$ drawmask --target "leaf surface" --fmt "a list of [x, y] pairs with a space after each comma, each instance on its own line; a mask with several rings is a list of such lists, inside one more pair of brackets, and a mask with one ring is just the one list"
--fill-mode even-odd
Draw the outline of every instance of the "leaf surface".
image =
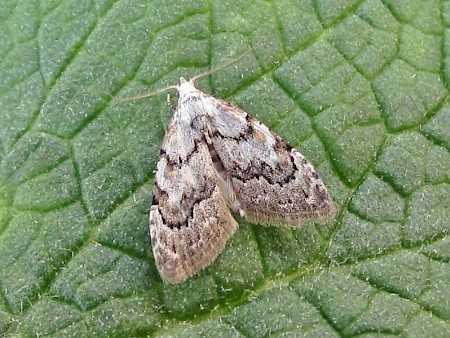
[[[429, 0], [263, 1], [131, 1], [52, 0], [42, 1], [4, 0], [0, 10], [0, 335], [15, 337], [143, 336], [200, 337], [217, 335], [233, 337], [294, 336], [387, 336], [446, 337], [450, 329], [450, 111], [448, 103], [450, 4], [446, 1]], [[201, 90], [241, 106], [297, 148], [316, 166], [332, 195], [339, 213], [330, 224], [308, 224], [295, 230], [254, 225], [239, 219], [240, 228], [216, 261], [204, 271], [181, 285], [163, 285], [155, 267], [148, 237], [148, 210], [159, 147], [171, 113], [164, 94], [141, 100], [126, 100], [177, 83], [180, 76], [192, 77], [252, 50], [238, 62], [198, 81]]]

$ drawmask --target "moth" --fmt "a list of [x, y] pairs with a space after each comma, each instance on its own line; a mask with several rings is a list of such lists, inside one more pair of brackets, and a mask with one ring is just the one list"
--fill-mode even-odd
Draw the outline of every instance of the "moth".
[[150, 210], [150, 232], [152, 248], [157, 268], [163, 281], [170, 284], [181, 283], [211, 264], [223, 249], [227, 241], [239, 227], [232, 214], [234, 213], [255, 223], [296, 227], [305, 221], [328, 221], [334, 214], [333, 202], [322, 180], [307, 159], [262, 123], [234, 105], [203, 93], [194, 86], [194, 78], [188, 81], [181, 77], [179, 85], [170, 87], [177, 89], [179, 94], [178, 103], [164, 137], [156, 170], [152, 204]]

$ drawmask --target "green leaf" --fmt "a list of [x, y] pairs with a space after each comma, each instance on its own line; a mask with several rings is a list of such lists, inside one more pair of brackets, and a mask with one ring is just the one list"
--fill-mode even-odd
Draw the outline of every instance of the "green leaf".
[[[3, 0], [0, 13], [0, 336], [14, 337], [147, 336], [205, 337], [320, 336], [390, 336], [445, 337], [450, 330], [450, 107], [448, 102], [450, 2], [433, 0], [384, 0], [178, 1]], [[212, 95], [238, 104], [297, 148], [316, 166], [332, 195], [339, 213], [330, 224], [307, 224], [295, 230], [254, 225], [239, 219], [240, 228], [215, 263], [181, 285], [164, 285], [156, 271], [148, 236], [148, 212], [159, 146], [172, 112], [163, 94], [140, 100], [125, 100], [177, 83], [180, 76], [189, 77], [219, 66], [251, 50], [250, 54], [198, 82], [199, 88]]]

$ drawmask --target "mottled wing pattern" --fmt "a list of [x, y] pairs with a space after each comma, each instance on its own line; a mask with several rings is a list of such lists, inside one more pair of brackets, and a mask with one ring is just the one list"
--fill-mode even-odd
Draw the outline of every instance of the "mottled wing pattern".
[[153, 251], [157, 267], [163, 280], [169, 283], [179, 283], [206, 267], [217, 257], [238, 226], [230, 213], [230, 209], [258, 223], [296, 226], [307, 220], [328, 220], [334, 215], [334, 208], [330, 195], [312, 165], [299, 153], [261, 123], [233, 105], [214, 98], [196, 89], [191, 82], [181, 79], [178, 89], [179, 95], [178, 105], [164, 138], [156, 174], [153, 201], [150, 212], [150, 232]]
[[328, 220], [335, 214], [332, 200], [326, 188], [313, 167], [306, 158], [271, 131], [263, 124], [240, 109], [229, 103], [210, 97], [219, 112], [209, 115], [209, 136], [211, 140], [210, 152], [216, 167], [233, 192], [235, 201], [229, 207], [257, 223], [296, 226], [307, 220]]
[[[222, 250], [226, 242], [239, 226], [231, 215], [224, 197], [218, 185], [218, 177], [215, 171], [209, 152], [208, 147], [202, 135], [191, 129], [189, 130], [180, 117], [186, 112], [176, 111], [163, 141], [160, 157], [157, 167], [153, 196], [153, 200], [150, 212], [150, 232], [153, 252], [157, 267], [163, 280], [169, 283], [179, 283], [196, 273], [210, 264]], [[181, 106], [182, 110], [190, 107]]]

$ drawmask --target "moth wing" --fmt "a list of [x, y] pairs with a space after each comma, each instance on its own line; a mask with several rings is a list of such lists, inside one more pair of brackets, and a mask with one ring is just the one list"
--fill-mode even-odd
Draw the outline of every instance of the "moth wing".
[[216, 114], [210, 114], [210, 136], [212, 144], [213, 158], [217, 159], [215, 165], [222, 177], [230, 186], [229, 190], [233, 192], [234, 203], [229, 204], [230, 208], [253, 221], [264, 224], [274, 224], [296, 226], [307, 220], [326, 221], [334, 216], [334, 206], [330, 195], [314, 168], [308, 160], [260, 122], [232, 104], [211, 98], [216, 101], [217, 110]]
[[156, 173], [152, 205], [150, 209], [150, 233], [154, 258], [158, 269], [163, 280], [169, 283], [180, 283], [209, 265], [221, 251], [238, 226], [231, 214], [224, 197], [218, 185], [218, 179], [207, 146], [201, 135], [196, 135], [194, 130], [189, 130], [173, 121], [164, 138]]

